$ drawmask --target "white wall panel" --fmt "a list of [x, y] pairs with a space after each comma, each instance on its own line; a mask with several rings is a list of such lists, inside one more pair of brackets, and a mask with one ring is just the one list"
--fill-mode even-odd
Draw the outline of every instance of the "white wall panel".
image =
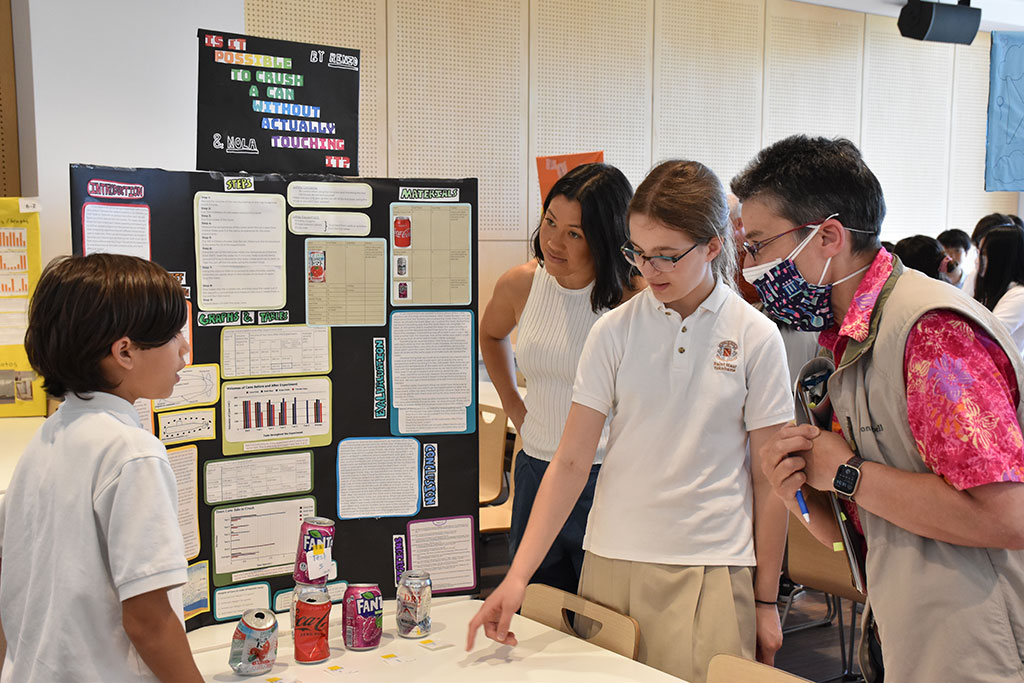
[[620, 168], [634, 186], [641, 181], [651, 165], [651, 109], [653, 0], [607, 0], [585, 3], [574, 0], [532, 0], [530, 27], [530, 221], [530, 233], [539, 221], [540, 200], [534, 156], [604, 150], [606, 162]]
[[936, 234], [946, 221], [953, 66], [953, 45], [910, 40], [900, 36], [894, 19], [869, 14], [865, 43], [864, 110], [862, 132], [862, 150], [868, 164], [880, 180], [888, 209], [882, 232], [883, 238], [894, 242], [905, 236], [916, 234]]
[[386, 15], [385, 0], [245, 0], [245, 24], [247, 34], [270, 38], [342, 47], [360, 50], [359, 157], [359, 174], [368, 177], [388, 175], [386, 149], [387, 131]]
[[990, 52], [991, 42], [989, 33], [979, 33], [970, 46], [955, 45], [953, 83], [952, 120], [950, 140], [949, 193], [947, 226], [964, 230], [970, 234], [978, 219], [989, 213], [1017, 213], [1018, 192], [984, 192], [985, 155]]
[[388, 0], [389, 175], [396, 177], [475, 177], [479, 179], [480, 240], [525, 238], [523, 219], [526, 200], [527, 62], [527, 0]]
[[862, 97], [862, 70], [865, 14], [814, 6], [788, 0], [768, 0], [766, 7], [764, 128], [763, 141], [765, 145], [796, 133], [830, 137], [843, 136], [859, 144]]
[[764, 0], [704, 0], [700, 2], [679, 2], [675, 0], [656, 0], [654, 8], [653, 129], [652, 163], [673, 157], [695, 159], [711, 167], [726, 184], [760, 149], [763, 70]]

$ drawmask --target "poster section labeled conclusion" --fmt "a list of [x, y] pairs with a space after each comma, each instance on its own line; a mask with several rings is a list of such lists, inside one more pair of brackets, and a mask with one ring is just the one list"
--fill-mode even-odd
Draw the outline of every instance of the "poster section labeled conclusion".
[[165, 442], [179, 488], [179, 517], [189, 568], [184, 601], [188, 629], [235, 619], [248, 608], [288, 608], [300, 522], [308, 516], [327, 516], [337, 523], [328, 588], [340, 600], [346, 582], [378, 582], [386, 598], [394, 595], [398, 577], [407, 568], [423, 568], [435, 575], [434, 592], [470, 592], [477, 586], [478, 441], [476, 431], [476, 270], [477, 180], [374, 179], [304, 174], [247, 175], [245, 184], [225, 174], [72, 165], [71, 173], [73, 246], [76, 253], [125, 252], [154, 260], [177, 277], [190, 306], [183, 332], [193, 347], [171, 397], [136, 404], [141, 423]]

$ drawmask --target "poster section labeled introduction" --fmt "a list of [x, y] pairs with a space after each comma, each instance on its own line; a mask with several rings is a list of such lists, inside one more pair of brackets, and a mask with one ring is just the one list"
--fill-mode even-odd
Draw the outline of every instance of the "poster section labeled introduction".
[[29, 300], [41, 271], [38, 204], [35, 200], [20, 198], [0, 198], [0, 417], [27, 416], [42, 416], [46, 414], [46, 397], [42, 387], [42, 380], [32, 369], [23, 344], [28, 321], [27, 314]]
[[[302, 520], [314, 515], [333, 519], [337, 530], [327, 573], [331, 599], [341, 600], [347, 582], [375, 582], [392, 598], [400, 571], [418, 564], [437, 575], [439, 590], [470, 592], [478, 582], [474, 547], [478, 502], [478, 445], [476, 431], [475, 283], [477, 194], [475, 180], [352, 179], [328, 175], [251, 175], [245, 185], [219, 173], [72, 166], [71, 179], [73, 246], [76, 252], [119, 251], [153, 259], [176, 277], [188, 302], [188, 320], [182, 330], [192, 349], [171, 396], [135, 402], [141, 424], [165, 443], [178, 488], [179, 521], [189, 568], [184, 594], [187, 629], [235, 619], [249, 607], [288, 608], [294, 584], [292, 573]], [[468, 284], [465, 296], [450, 284], [423, 287], [445, 298], [424, 306], [409, 301], [396, 308], [391, 296], [394, 256], [416, 248], [395, 246], [394, 217], [397, 210], [432, 230], [425, 256], [463, 274]]]
[[[199, 57], [196, 164], [199, 169], [235, 172], [314, 172], [357, 176], [360, 54], [358, 50], [278, 40], [200, 29], [198, 33]], [[248, 182], [241, 178], [237, 184], [242, 187]]]

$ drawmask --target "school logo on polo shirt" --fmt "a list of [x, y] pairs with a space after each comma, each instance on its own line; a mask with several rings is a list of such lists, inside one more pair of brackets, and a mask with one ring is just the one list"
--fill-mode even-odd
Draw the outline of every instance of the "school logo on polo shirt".
[[713, 363], [714, 369], [724, 371], [735, 372], [738, 365], [738, 345], [735, 341], [727, 340], [723, 340], [718, 345], [717, 351]]

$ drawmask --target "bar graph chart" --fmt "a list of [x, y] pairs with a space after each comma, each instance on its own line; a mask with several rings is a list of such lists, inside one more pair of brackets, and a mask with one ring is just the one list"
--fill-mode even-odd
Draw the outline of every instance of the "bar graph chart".
[[26, 251], [0, 251], [0, 273], [7, 273], [21, 271], [27, 271], [28, 267], [28, 256]]
[[8, 275], [0, 274], [0, 297], [21, 296], [27, 296], [29, 292], [29, 282], [27, 273]]
[[[264, 381], [231, 382], [223, 384], [225, 438], [227, 442], [246, 443], [285, 439], [309, 439], [330, 434], [331, 425], [330, 410], [331, 403], [330, 382], [325, 376]], [[295, 445], [313, 445], [312, 441], [303, 444], [296, 441]], [[255, 450], [252, 445], [245, 450]]]
[[13, 248], [26, 249], [28, 245], [27, 242], [26, 230], [22, 228], [4, 228], [0, 230], [0, 248], [8, 247]]

